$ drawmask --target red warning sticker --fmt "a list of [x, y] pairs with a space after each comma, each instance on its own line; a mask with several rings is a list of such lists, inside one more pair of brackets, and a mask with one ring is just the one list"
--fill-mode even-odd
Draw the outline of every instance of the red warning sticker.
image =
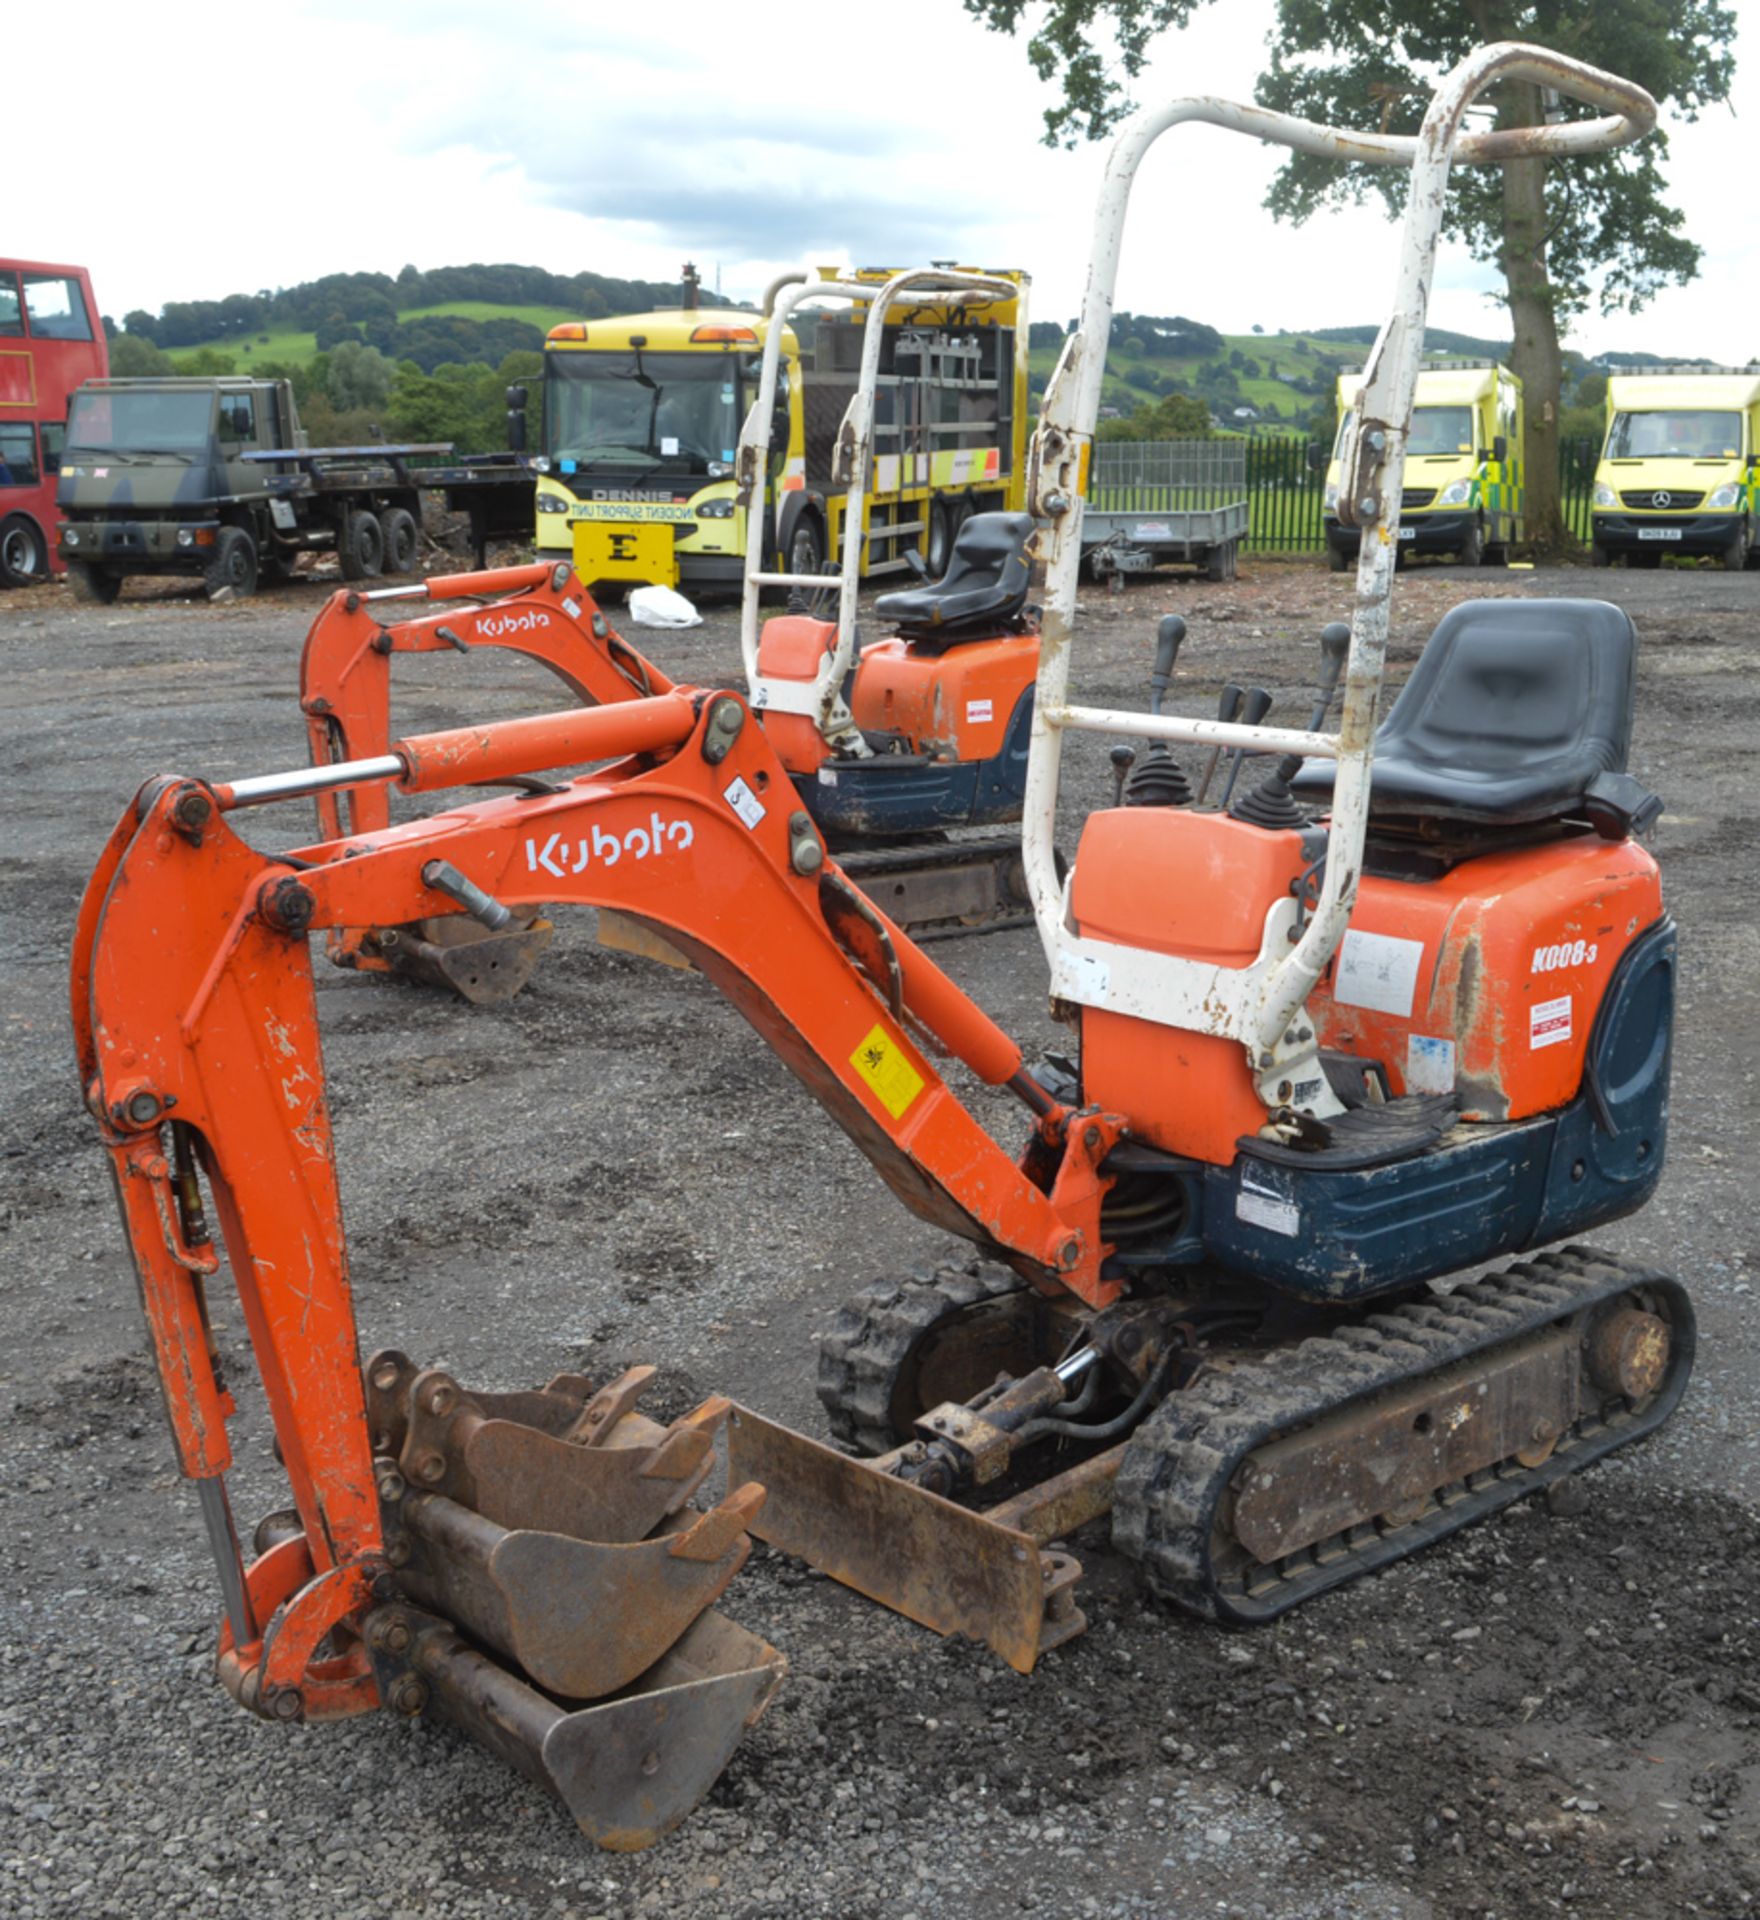
[[1570, 995], [1531, 1005], [1530, 1014], [1530, 1049], [1534, 1050], [1569, 1041], [1572, 1036], [1572, 1000]]

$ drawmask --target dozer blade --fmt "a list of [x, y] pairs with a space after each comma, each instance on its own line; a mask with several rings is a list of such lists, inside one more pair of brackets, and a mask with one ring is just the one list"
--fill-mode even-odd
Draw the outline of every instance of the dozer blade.
[[377, 930], [374, 937], [380, 952], [397, 972], [422, 983], [449, 987], [473, 1006], [498, 1004], [514, 997], [530, 979], [554, 932], [552, 921], [533, 913], [496, 932], [465, 915], [438, 916], [396, 927]]
[[674, 1532], [626, 1545], [575, 1539], [554, 1531], [508, 1530], [444, 1496], [410, 1492], [387, 1506], [388, 1555], [398, 1570], [399, 1584], [417, 1603], [457, 1623], [518, 1664], [542, 1689], [574, 1699], [598, 1699], [618, 1691], [656, 1663], [728, 1586], [749, 1555], [748, 1529], [764, 1501], [764, 1489], [743, 1484], [717, 1507]]
[[616, 1697], [579, 1710], [560, 1705], [471, 1646], [446, 1621], [394, 1604], [370, 1615], [365, 1631], [383, 1698], [406, 1715], [431, 1710], [454, 1723], [563, 1802], [583, 1833], [604, 1849], [634, 1852], [678, 1827], [725, 1768], [745, 1730], [761, 1716], [783, 1677], [787, 1662], [773, 1647], [717, 1612], [705, 1612], [673, 1648]]
[[975, 1513], [736, 1406], [728, 1424], [730, 1481], [758, 1480], [766, 1489], [765, 1507], [750, 1529], [757, 1537], [827, 1573], [839, 1582], [939, 1633], [960, 1634], [988, 1646], [1020, 1673], [1030, 1673], [1040, 1653], [1081, 1631], [1086, 1622], [1072, 1602], [1080, 1565], [1065, 1555], [1041, 1551], [1033, 1536]]

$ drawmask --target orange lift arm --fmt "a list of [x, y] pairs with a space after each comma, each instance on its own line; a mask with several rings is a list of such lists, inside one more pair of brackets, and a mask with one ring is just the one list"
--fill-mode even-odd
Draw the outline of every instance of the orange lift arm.
[[[369, 919], [471, 911], [486, 919], [538, 897], [612, 908], [643, 920], [687, 952], [834, 1116], [913, 1212], [1004, 1257], [1034, 1284], [1104, 1306], [1121, 1287], [1100, 1277], [1100, 1162], [1120, 1135], [1116, 1116], [1061, 1108], [1024, 1074], [1019, 1047], [829, 861], [776, 756], [738, 694], [675, 689], [651, 698], [409, 738], [377, 760], [222, 784], [166, 777], [148, 784], [111, 839], [82, 906], [72, 986], [82, 1082], [110, 1153], [184, 1471], [199, 1482], [227, 1589], [233, 1689], [261, 1710], [290, 1690], [309, 1719], [373, 1704], [363, 1656], [316, 1658], [328, 1631], [366, 1606], [384, 1562], [306, 934]], [[208, 1337], [203, 1281], [215, 1268], [193, 1170], [205, 1171], [306, 1536], [243, 1569], [223, 1499], [228, 1401]], [[276, 857], [257, 853], [233, 829], [231, 810], [308, 794], [323, 780], [427, 791], [610, 758], [611, 764], [538, 793], [478, 799], [433, 817]], [[1035, 1132], [1020, 1165], [979, 1126], [935, 1067], [928, 1045], [944, 1047], [988, 1083], [1010, 1086], [1035, 1113]]]

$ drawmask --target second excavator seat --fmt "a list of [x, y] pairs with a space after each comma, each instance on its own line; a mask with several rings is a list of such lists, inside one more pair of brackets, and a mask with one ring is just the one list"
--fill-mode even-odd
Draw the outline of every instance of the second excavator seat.
[[1030, 514], [997, 512], [973, 515], [959, 531], [946, 573], [940, 581], [880, 596], [874, 605], [877, 617], [896, 624], [898, 631], [917, 645], [938, 651], [970, 638], [993, 637], [998, 629], [1021, 619], [1031, 578], [1027, 547], [1035, 528]]
[[[1584, 819], [1611, 839], [1649, 823], [1658, 805], [1625, 771], [1631, 732], [1637, 634], [1625, 610], [1598, 600], [1507, 599], [1466, 602], [1441, 620], [1376, 737], [1370, 803], [1371, 832], [1482, 839]], [[1297, 797], [1323, 800], [1333, 789], [1333, 763], [1309, 761], [1290, 784]]]

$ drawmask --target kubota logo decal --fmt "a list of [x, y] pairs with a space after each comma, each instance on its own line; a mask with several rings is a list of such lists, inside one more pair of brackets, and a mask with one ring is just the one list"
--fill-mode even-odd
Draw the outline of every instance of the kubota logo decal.
[[481, 616], [476, 626], [480, 635], [489, 638], [545, 629], [553, 625], [549, 613], [539, 609], [529, 609], [522, 613]]
[[694, 840], [694, 828], [688, 820], [663, 821], [655, 811], [646, 825], [636, 826], [622, 834], [593, 825], [589, 834], [575, 839], [554, 831], [540, 844], [536, 836], [528, 836], [524, 843], [529, 872], [544, 871], [558, 878], [583, 872], [592, 862], [610, 868], [627, 856], [637, 861], [688, 848]]

